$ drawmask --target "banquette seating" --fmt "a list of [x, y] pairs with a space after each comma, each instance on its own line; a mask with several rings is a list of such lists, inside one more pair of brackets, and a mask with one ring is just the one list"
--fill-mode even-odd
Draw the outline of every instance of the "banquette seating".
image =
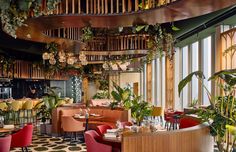
[[[130, 113], [129, 111], [122, 108], [120, 108], [112, 109], [108, 107], [102, 107], [98, 106], [94, 107], [89, 107], [90, 109], [90, 114], [97, 114], [103, 117], [97, 120], [93, 120], [89, 121], [89, 128], [95, 129], [97, 125], [108, 125], [114, 128], [118, 120], [122, 122], [125, 121], [130, 121]], [[73, 116], [76, 114], [80, 113], [81, 109], [85, 110], [87, 108], [85, 107], [82, 106], [78, 107], [59, 107], [55, 109], [54, 110], [52, 117], [53, 124], [52, 128], [54, 128], [52, 130], [54, 134], [62, 134], [61, 121], [62, 116]]]

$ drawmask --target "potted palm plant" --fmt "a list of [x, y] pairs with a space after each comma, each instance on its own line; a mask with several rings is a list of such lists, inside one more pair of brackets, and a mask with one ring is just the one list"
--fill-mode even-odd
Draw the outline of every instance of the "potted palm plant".
[[217, 144], [217, 146], [220, 152], [230, 152], [233, 146], [233, 145], [230, 138], [229, 133], [226, 128], [227, 125], [236, 126], [236, 89], [235, 91], [236, 83], [236, 69], [232, 69], [228, 70], [223, 70], [219, 72], [216, 73], [208, 79], [208, 81], [212, 81], [214, 80], [219, 89], [221, 93], [219, 95], [213, 96], [204, 84], [203, 81], [205, 77], [201, 71], [197, 71], [190, 74], [181, 81], [178, 86], [179, 95], [184, 87], [191, 81], [193, 76], [196, 76], [199, 80], [203, 87], [207, 93], [210, 104], [207, 108], [197, 109], [195, 112], [202, 121], [208, 123], [209, 125], [211, 135], [214, 137]]

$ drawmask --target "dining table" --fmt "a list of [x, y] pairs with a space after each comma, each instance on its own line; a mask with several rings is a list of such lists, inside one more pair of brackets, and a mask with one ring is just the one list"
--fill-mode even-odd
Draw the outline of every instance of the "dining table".
[[74, 118], [79, 121], [85, 122], [85, 131], [89, 130], [88, 129], [89, 121], [99, 121], [97, 120], [101, 119], [105, 117], [101, 115], [90, 114], [89, 116], [84, 115], [80, 115], [76, 116], [75, 114]]
[[0, 136], [4, 136], [10, 134], [11, 134], [18, 131], [20, 129], [14, 126], [8, 127], [4, 126], [6, 127], [0, 128]]

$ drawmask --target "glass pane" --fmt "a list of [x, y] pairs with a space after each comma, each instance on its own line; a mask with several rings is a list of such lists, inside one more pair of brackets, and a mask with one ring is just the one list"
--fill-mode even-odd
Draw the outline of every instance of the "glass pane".
[[[188, 60], [188, 46], [186, 46], [182, 48], [182, 60], [183, 58], [182, 63], [182, 78], [184, 78], [189, 74], [188, 69], [189, 69]], [[183, 104], [183, 108], [188, 107], [188, 84], [183, 90], [183, 95], [182, 93], [183, 97], [182, 95], [183, 99], [182, 97]]]
[[[211, 75], [211, 69], [212, 71], [211, 66], [212, 66], [211, 63], [211, 36], [208, 37], [203, 40], [203, 72], [206, 78], [209, 78]], [[209, 105], [209, 102], [208, 97], [205, 90], [203, 90], [203, 104], [205, 105]], [[206, 79], [204, 80], [204, 84], [211, 93], [211, 82]]]
[[[192, 47], [192, 65], [191, 69], [192, 67], [192, 72], [200, 70], [199, 69], [199, 64], [198, 60], [199, 56], [199, 47], [198, 49], [199, 44], [200, 43], [196, 42], [194, 43], [193, 43], [191, 47]], [[194, 99], [198, 99], [198, 79], [194, 76], [192, 80], [192, 87], [191, 85], [192, 89], [191, 87], [192, 91], [192, 100]]]

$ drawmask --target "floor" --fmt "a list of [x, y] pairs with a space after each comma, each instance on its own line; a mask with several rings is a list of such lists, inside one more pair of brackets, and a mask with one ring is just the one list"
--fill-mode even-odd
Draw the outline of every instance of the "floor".
[[[51, 137], [46, 135], [42, 135], [36, 134], [38, 135], [34, 135], [33, 138], [32, 144], [29, 148], [29, 151], [32, 152], [38, 152], [42, 151], [53, 152], [69, 152], [73, 151], [82, 152], [86, 152], [86, 147], [84, 143], [80, 144], [72, 142], [71, 144], [69, 139], [64, 141], [63, 140], [62, 138], [58, 137]], [[16, 149], [12, 149], [11, 152], [21, 152], [21, 149], [17, 148]]]

